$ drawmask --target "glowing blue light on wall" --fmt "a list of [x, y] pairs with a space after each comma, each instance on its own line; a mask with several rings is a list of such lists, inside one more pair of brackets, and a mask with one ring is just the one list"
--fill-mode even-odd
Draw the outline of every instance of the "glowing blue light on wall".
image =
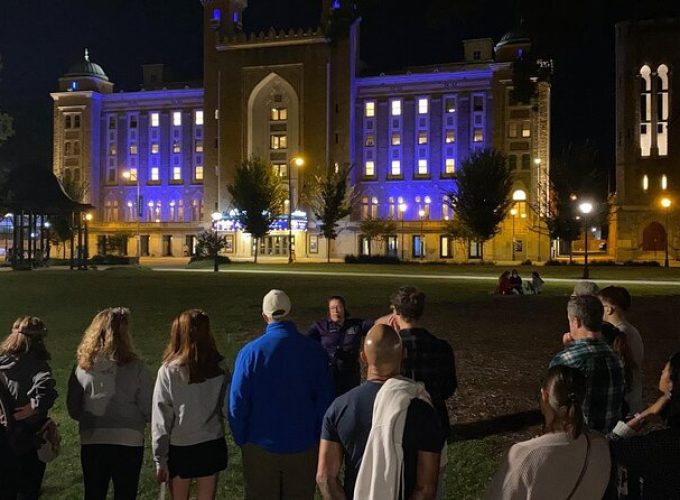
[[215, 8], [213, 11], [212, 17], [212, 21], [217, 22], [221, 21], [221, 11], [219, 8]]
[[233, 14], [233, 21], [236, 25], [239, 21], [239, 12], [237, 11], [236, 10]]
[[341, 7], [340, 2], [340, 0], [334, 0], [332, 5], [332, 9], [336, 10], [340, 8]]
[[76, 81], [72, 81], [70, 84], [70, 90], [72, 91], [76, 91], [78, 88], [78, 83]]

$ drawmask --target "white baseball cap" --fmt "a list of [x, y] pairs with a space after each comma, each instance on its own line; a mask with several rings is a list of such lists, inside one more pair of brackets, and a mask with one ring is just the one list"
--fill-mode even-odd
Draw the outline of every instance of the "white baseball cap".
[[265, 315], [275, 320], [281, 319], [285, 317], [290, 313], [291, 307], [291, 303], [289, 298], [283, 290], [272, 289], [263, 298], [262, 310]]

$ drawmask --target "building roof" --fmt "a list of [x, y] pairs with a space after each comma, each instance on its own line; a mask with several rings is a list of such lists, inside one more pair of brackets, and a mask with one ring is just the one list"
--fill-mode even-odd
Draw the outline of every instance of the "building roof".
[[78, 62], [72, 65], [65, 76], [68, 77], [95, 77], [107, 81], [109, 80], [102, 67], [90, 60], [88, 48], [85, 50], [84, 60]]
[[530, 37], [527, 31], [525, 30], [523, 21], [518, 26], [511, 30], [505, 33], [497, 44], [496, 47], [507, 45], [531, 43]]

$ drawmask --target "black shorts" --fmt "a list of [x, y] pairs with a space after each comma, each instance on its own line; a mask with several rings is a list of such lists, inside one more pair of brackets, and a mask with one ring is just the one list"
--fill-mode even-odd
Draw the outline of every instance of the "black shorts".
[[228, 452], [225, 439], [221, 438], [214, 440], [187, 446], [179, 446], [169, 445], [168, 465], [169, 473], [171, 478], [178, 476], [183, 479], [189, 479], [210, 476], [227, 468], [228, 459]]

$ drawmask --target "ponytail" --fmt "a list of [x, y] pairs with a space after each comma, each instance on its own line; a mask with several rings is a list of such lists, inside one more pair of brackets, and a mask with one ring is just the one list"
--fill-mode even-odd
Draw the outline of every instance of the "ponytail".
[[573, 439], [577, 439], [586, 429], [585, 418], [583, 414], [583, 403], [585, 399], [586, 387], [586, 381], [582, 372], [577, 369], [559, 365], [550, 368], [543, 384], [543, 388], [549, 395], [548, 403], [569, 433]]

